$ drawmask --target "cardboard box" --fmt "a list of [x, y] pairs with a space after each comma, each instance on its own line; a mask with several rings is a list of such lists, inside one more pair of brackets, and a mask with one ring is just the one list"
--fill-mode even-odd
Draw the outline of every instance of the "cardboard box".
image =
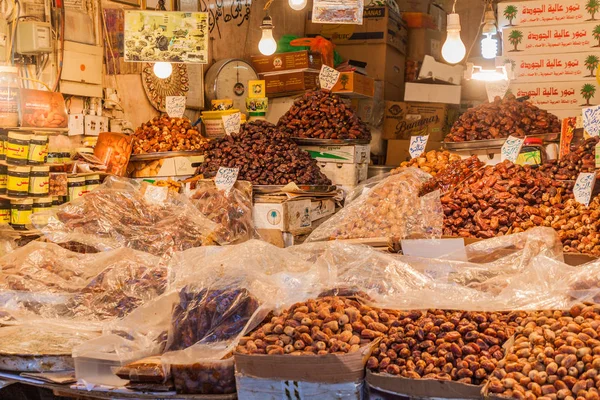
[[446, 134], [448, 111], [449, 107], [447, 104], [433, 103], [419, 103], [393, 102], [387, 101], [384, 114], [383, 135], [384, 139], [408, 140], [411, 136], [422, 135], [429, 135], [429, 141], [441, 142]]
[[451, 85], [432, 84], [412, 83], [406, 83], [404, 101], [444, 103], [459, 105], [461, 100], [461, 86]]
[[[540, 108], [548, 110], [579, 108], [579, 115], [581, 115], [581, 107], [585, 107], [600, 104], [600, 91], [598, 91], [598, 84], [594, 78], [586, 81], [560, 82], [545, 82], [533, 83], [511, 82], [509, 88], [514, 95], [518, 97], [529, 96], [529, 101]], [[582, 93], [586, 94], [586, 99]]]
[[333, 199], [316, 199], [311, 201], [311, 223], [318, 220], [329, 216], [335, 214], [336, 205], [336, 201]]
[[318, 24], [312, 23], [312, 13], [308, 12], [305, 28], [305, 35], [308, 37], [314, 37], [319, 35], [331, 40], [335, 45], [347, 45], [354, 44], [358, 45], [377, 44], [387, 44], [395, 48], [402, 53], [406, 53], [407, 29], [405, 24], [400, 16], [384, 6], [377, 7], [365, 7], [363, 14], [363, 25], [341, 24]]
[[349, 164], [364, 163], [369, 163], [370, 159], [370, 145], [322, 145], [300, 146], [300, 148], [308, 152], [312, 158], [320, 162], [349, 163]]
[[383, 100], [388, 101], [402, 101], [404, 98], [405, 86], [402, 82], [399, 86], [388, 81], [384, 81]]
[[[409, 151], [410, 144], [410, 140], [388, 140], [387, 145], [387, 150], [386, 165], [396, 166], [400, 165], [403, 161], [409, 161], [411, 158]], [[443, 142], [428, 140], [425, 152], [432, 150], [436, 150], [441, 148]]]
[[273, 73], [262, 73], [258, 76], [266, 82], [266, 92], [268, 96], [277, 95], [283, 95], [315, 89], [315, 88], [319, 87], [319, 71], [311, 70], [305, 70], [299, 71]]
[[355, 164], [333, 163], [318, 163], [321, 170], [335, 185], [350, 186], [356, 185], [367, 179], [368, 171], [368, 163]]
[[347, 97], [365, 97], [372, 98], [374, 95], [374, 79], [364, 75], [359, 74], [355, 72], [342, 72], [337, 82], [332, 89], [333, 93], [341, 94]]
[[311, 199], [301, 199], [297, 200], [273, 200], [273, 202], [258, 202], [253, 205], [253, 221], [257, 229], [274, 229], [286, 232], [295, 233], [310, 230], [311, 226], [311, 218], [310, 214], [311, 208]]
[[431, 29], [419, 28], [417, 29], [410, 29], [408, 35], [407, 59], [417, 61], [423, 61], [423, 59], [426, 55], [430, 55], [437, 61], [442, 61], [441, 52], [444, 37], [441, 31]]
[[[498, 27], [501, 31], [507, 27], [519, 26], [542, 25], [559, 25], [564, 26], [570, 24], [577, 24], [592, 19], [591, 14], [587, 11], [586, 6], [589, 0], [562, 0], [559, 2], [553, 3], [541, 0], [536, 0], [532, 1], [511, 1], [503, 2], [498, 5]], [[509, 13], [509, 7], [514, 8], [514, 13]]]
[[401, 87], [404, 80], [405, 56], [394, 47], [384, 44], [376, 44], [374, 45], [340, 45], [336, 46], [336, 51], [345, 59], [350, 59], [367, 63], [366, 70], [367, 75], [376, 80], [382, 80], [393, 83]]
[[568, 53], [557, 53], [545, 55], [511, 55], [508, 57], [496, 57], [496, 66], [502, 66], [509, 61], [512, 65], [512, 76], [511, 81], [528, 83], [550, 81], [565, 81], [588, 80], [595, 78], [596, 66], [591, 65], [589, 69], [585, 61], [588, 56], [595, 56], [600, 60], [600, 51], [592, 52]]
[[127, 167], [127, 175], [132, 178], [174, 177], [177, 176], [191, 176], [195, 174], [197, 168], [204, 160], [204, 155], [197, 155], [199, 156], [176, 157], [157, 160], [145, 161], [130, 161]]
[[528, 55], [539, 54], [569, 53], [595, 51], [600, 44], [600, 40], [598, 40], [594, 34], [594, 29], [598, 25], [596, 20], [589, 22], [581, 22], [576, 25], [566, 25], [558, 27], [540, 26], [525, 26], [517, 28], [505, 28], [502, 35], [503, 43], [503, 56], [508, 57], [512, 55], [521, 55], [524, 53]]
[[266, 56], [260, 55], [251, 57], [251, 61], [254, 68], [257, 73], [263, 73], [302, 69], [311, 69], [320, 70], [322, 65], [321, 53], [304, 50], [302, 51], [283, 53], [277, 53], [270, 56]]
[[398, 7], [401, 12], [413, 12], [428, 13], [430, 6], [431, 2], [426, 0], [397, 0]]
[[414, 29], [421, 28], [438, 29], [434, 21], [432, 16], [426, 13], [422, 13], [405, 12], [403, 15], [403, 19], [406, 23], [409, 30]]
[[419, 79], [429, 79], [438, 80], [457, 85], [461, 84], [464, 72], [464, 68], [459, 65], [452, 66], [444, 63], [437, 62], [432, 56], [426, 55], [424, 58], [419, 74]]

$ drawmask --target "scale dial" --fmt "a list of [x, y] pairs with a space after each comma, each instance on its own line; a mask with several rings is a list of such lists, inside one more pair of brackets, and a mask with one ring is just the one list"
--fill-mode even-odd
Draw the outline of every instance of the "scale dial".
[[207, 107], [210, 107], [210, 101], [218, 99], [233, 99], [233, 108], [238, 109], [242, 112], [246, 111], [245, 101], [248, 96], [248, 80], [258, 80], [258, 75], [250, 64], [243, 60], [239, 59], [226, 59], [216, 62], [207, 72], [205, 78], [205, 91], [207, 99]]

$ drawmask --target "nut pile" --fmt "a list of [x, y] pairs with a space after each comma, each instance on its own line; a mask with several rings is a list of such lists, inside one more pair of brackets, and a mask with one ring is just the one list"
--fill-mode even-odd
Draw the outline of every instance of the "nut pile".
[[340, 96], [319, 90], [306, 92], [300, 99], [296, 100], [288, 112], [282, 116], [277, 126], [292, 137], [319, 139], [371, 139], [371, 133], [367, 126], [356, 114], [354, 110], [344, 104]]
[[134, 133], [133, 150], [133, 154], [142, 154], [159, 152], [200, 150], [203, 143], [207, 141], [196, 128], [192, 126], [190, 120], [186, 118], [171, 118], [166, 115], [154, 118], [148, 122], [140, 126]]
[[489, 394], [508, 398], [532, 400], [552, 400], [599, 399], [600, 379], [600, 343], [598, 331], [600, 327], [600, 306], [575, 305], [568, 312], [558, 311], [545, 311], [530, 315], [523, 320], [517, 330], [514, 343], [508, 350], [506, 358], [498, 363], [497, 369], [492, 373], [487, 388]]
[[436, 190], [441, 190], [442, 193], [446, 192], [467, 178], [473, 173], [484, 166], [484, 163], [477, 158], [479, 157], [475, 156], [462, 160], [461, 159], [453, 161], [444, 169], [434, 177], [425, 183], [421, 188], [419, 193], [422, 195], [429, 193]]
[[593, 137], [588, 139], [573, 151], [569, 153], [559, 160], [550, 160], [539, 168], [547, 173], [548, 173], [551, 178], [559, 180], [576, 180], [579, 173], [582, 172], [591, 172], [595, 171], [595, 147], [600, 140], [598, 137]]
[[462, 158], [458, 155], [444, 150], [430, 150], [430, 151], [410, 160], [402, 162], [399, 167], [391, 171], [391, 174], [396, 174], [401, 172], [405, 167], [416, 167], [434, 176], [435, 176], [446, 168], [451, 162], [460, 160]]
[[429, 310], [424, 314], [414, 311], [400, 313], [396, 321], [392, 322], [386, 336], [367, 361], [367, 367], [372, 370], [414, 379], [426, 379], [449, 380], [478, 385], [484, 382], [504, 356], [502, 345], [513, 334], [516, 324], [523, 316], [517, 313], [511, 314], [434, 310]]
[[205, 162], [199, 167], [198, 173], [210, 178], [215, 175], [220, 167], [239, 167], [238, 179], [249, 181], [254, 184], [263, 185], [283, 185], [293, 182], [300, 184], [325, 185], [330, 185], [331, 181], [321, 172], [315, 160], [311, 159], [310, 155], [301, 149], [284, 133], [273, 125], [265, 121], [254, 121], [242, 125], [239, 133], [213, 140], [204, 146], [205, 150]]
[[568, 189], [573, 183], [552, 180], [539, 170], [526, 166], [519, 166], [506, 161], [495, 166], [488, 166], [475, 172], [470, 178], [441, 198], [444, 214], [444, 234], [452, 236], [490, 238], [499, 235], [521, 232], [532, 227], [543, 225], [544, 220], [538, 214], [561, 202], [570, 195]]
[[335, 296], [328, 296], [298, 303], [283, 311], [281, 315], [272, 317], [270, 321], [260, 326], [248, 335], [241, 339], [236, 351], [242, 354], [262, 354], [321, 355], [333, 353], [349, 353], [358, 351], [361, 346], [369, 343], [376, 338], [383, 337], [388, 330], [387, 322], [394, 317], [387, 312], [366, 306], [353, 299]]
[[494, 101], [470, 109], [461, 116], [451, 129], [450, 133], [445, 138], [445, 142], [459, 142], [475, 140], [487, 140], [505, 138], [511, 135], [521, 137], [528, 135], [560, 132], [561, 127], [558, 118], [526, 101], [517, 101], [513, 95], [506, 95], [503, 99], [496, 97]]

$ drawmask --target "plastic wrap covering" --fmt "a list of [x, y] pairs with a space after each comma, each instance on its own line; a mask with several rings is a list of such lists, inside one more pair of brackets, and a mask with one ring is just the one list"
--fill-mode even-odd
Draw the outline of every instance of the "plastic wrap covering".
[[[140, 184], [132, 180], [110, 177], [103, 185], [87, 195], [61, 206], [56, 210], [50, 211], [48, 225], [40, 230], [53, 242], [60, 243], [75, 241], [104, 251], [122, 247], [126, 247], [160, 256], [194, 247], [215, 244], [217, 225], [200, 214], [185, 196], [168, 194], [166, 189]], [[36, 223], [35, 213], [32, 220]]]
[[334, 216], [314, 230], [306, 241], [316, 241], [338, 239], [371, 238], [380, 237], [397, 239], [408, 238], [432, 238], [441, 236], [443, 221], [443, 214], [438, 191], [419, 198], [419, 190], [422, 184], [432, 177], [428, 174], [415, 168], [409, 168], [398, 174], [387, 177], [368, 191], [363, 194]]
[[220, 241], [228, 243], [240, 243], [258, 236], [254, 228], [252, 216], [252, 188], [249, 183], [246, 187], [237, 184], [228, 191], [219, 190], [212, 181], [199, 181], [195, 191], [191, 193], [190, 198], [193, 205], [206, 217], [218, 225], [216, 233]]
[[13, 251], [17, 248], [17, 240], [20, 235], [11, 228], [7, 227], [3, 227], [5, 228], [0, 228], [0, 257], [1, 257]]

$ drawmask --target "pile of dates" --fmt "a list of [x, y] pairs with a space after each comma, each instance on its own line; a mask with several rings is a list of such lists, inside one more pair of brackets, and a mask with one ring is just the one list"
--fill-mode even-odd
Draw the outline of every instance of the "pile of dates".
[[319, 90], [317, 91], [310, 91], [294, 102], [289, 111], [280, 118], [278, 126], [281, 130], [293, 137], [317, 139], [358, 139], [371, 140], [371, 134], [366, 124], [359, 118], [351, 107], [345, 105], [342, 99], [338, 95]]
[[401, 172], [404, 168], [411, 167], [416, 167], [434, 176], [446, 169], [446, 168], [451, 162], [461, 160], [459, 155], [442, 150], [432, 150], [408, 161], [402, 162], [399, 167], [391, 171], [391, 174], [396, 174]]
[[534, 400], [574, 400], [578, 399], [593, 400], [600, 400], [600, 338], [598, 332], [600, 325], [600, 305], [575, 305], [568, 311], [545, 311], [533, 314], [525, 318], [517, 329], [513, 345], [508, 349], [506, 358], [498, 363], [497, 369], [493, 372], [486, 390], [488, 395], [517, 399]]
[[544, 209], [560, 203], [572, 196], [570, 190], [572, 183], [553, 180], [539, 170], [526, 166], [516, 165], [507, 160], [495, 166], [487, 166], [477, 171], [468, 179], [441, 198], [444, 214], [444, 234], [451, 236], [489, 238], [499, 235], [521, 232], [535, 226], [542, 226], [544, 221], [538, 214]]
[[598, 137], [591, 137], [586, 140], [574, 150], [563, 157], [559, 160], [550, 160], [539, 168], [546, 172], [551, 178], [559, 180], [576, 180], [579, 173], [584, 172], [591, 172], [595, 171], [595, 147], [600, 140]]
[[238, 180], [246, 180], [257, 185], [283, 185], [293, 182], [300, 184], [321, 185], [330, 185], [331, 181], [321, 172], [315, 160], [311, 159], [310, 154], [302, 150], [291, 140], [289, 136], [273, 125], [265, 121], [254, 121], [243, 124], [239, 132], [228, 136], [210, 141], [204, 146], [205, 156], [205, 161], [199, 168], [197, 172], [207, 177], [215, 176], [220, 167], [239, 168]]
[[156, 117], [140, 126], [133, 135], [133, 154], [142, 154], [159, 152], [180, 151], [198, 151], [207, 140], [200, 133], [196, 128], [191, 125], [191, 121], [186, 118], [171, 118], [167, 115], [163, 115], [159, 117]]
[[502, 99], [497, 96], [493, 102], [484, 104], [470, 109], [462, 115], [452, 127], [450, 132], [445, 138], [445, 142], [459, 142], [475, 140], [488, 140], [505, 138], [509, 136], [523, 137], [529, 135], [561, 132], [560, 120], [554, 115], [540, 109], [527, 101], [518, 101], [513, 95], [509, 94]]
[[391, 321], [396, 319], [396, 315], [391, 311], [386, 311], [366, 306], [351, 298], [332, 296], [327, 296], [295, 304], [277, 316], [272, 317], [270, 321], [263, 324], [249, 334], [241, 339], [236, 349], [237, 353], [246, 354], [258, 354], [323, 355], [333, 353], [343, 354], [355, 352], [376, 338], [384, 337], [388, 330], [388, 326]]
[[448, 191], [466, 179], [472, 174], [484, 166], [484, 164], [476, 155], [463, 160], [461, 159], [453, 161], [448, 164], [446, 168], [424, 184], [421, 188], [419, 194], [421, 196], [439, 189], [443, 193]]
[[510, 314], [456, 311], [430, 310], [422, 314], [416, 311], [401, 312], [396, 320], [392, 322], [387, 334], [368, 360], [367, 367], [372, 370], [413, 379], [431, 379], [453, 381], [477, 385], [482, 384], [495, 369], [499, 361], [504, 358], [503, 344], [511, 337], [518, 322], [526, 315], [519, 313]]

